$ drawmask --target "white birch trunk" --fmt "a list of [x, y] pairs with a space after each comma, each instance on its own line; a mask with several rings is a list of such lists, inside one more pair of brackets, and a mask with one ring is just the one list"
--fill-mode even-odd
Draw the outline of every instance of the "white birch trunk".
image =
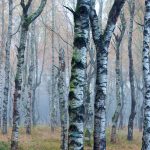
[[2, 128], [3, 126], [2, 131], [3, 134], [7, 134], [7, 129], [8, 113], [7, 115], [8, 111], [8, 107], [9, 91], [9, 83], [10, 77], [9, 79], [10, 75], [10, 50], [11, 46], [12, 32], [12, 24], [13, 8], [13, 0], [9, 0], [9, 19], [8, 28], [7, 39], [5, 51], [6, 51], [5, 66], [5, 80], [4, 93], [3, 108], [3, 118], [2, 125], [3, 123]]
[[149, 150], [150, 148], [150, 65], [149, 61], [150, 47], [149, 48], [150, 42], [150, 24], [149, 26], [150, 18], [150, 2], [149, 0], [145, 0], [145, 13], [144, 24], [144, 28], [143, 37], [144, 35], [143, 44], [143, 72], [145, 93], [144, 106], [144, 124], [142, 143], [142, 150]]

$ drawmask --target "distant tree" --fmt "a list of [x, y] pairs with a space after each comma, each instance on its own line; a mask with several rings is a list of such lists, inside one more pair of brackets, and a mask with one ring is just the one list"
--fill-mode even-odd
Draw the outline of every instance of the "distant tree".
[[31, 134], [31, 127], [32, 117], [34, 117], [34, 115], [32, 113], [32, 108], [33, 100], [32, 102], [33, 93], [32, 89], [33, 89], [34, 71], [35, 67], [34, 63], [35, 65], [35, 58], [34, 60], [35, 56], [34, 58], [35, 52], [35, 41], [34, 43], [35, 39], [35, 23], [34, 21], [31, 25], [31, 32], [30, 47], [30, 61], [28, 61], [29, 67], [29, 73], [27, 81], [27, 93], [28, 97], [27, 95], [26, 108], [26, 132], [27, 134]]
[[33, 69], [32, 72], [33, 73], [32, 78], [33, 76], [32, 81], [33, 79], [32, 84], [32, 92], [31, 90], [32, 96], [32, 105], [31, 103], [32, 107], [32, 122], [34, 127], [36, 125], [39, 118], [39, 116], [38, 112], [36, 108], [37, 107], [36, 104], [36, 91], [39, 86], [40, 86], [42, 80], [43, 70], [44, 72], [45, 57], [47, 42], [47, 37], [46, 28], [44, 28], [44, 44], [43, 53], [42, 60], [43, 58], [42, 63], [41, 70], [39, 69], [38, 56], [38, 43], [37, 38], [38, 40], [37, 36], [39, 36], [35, 34], [36, 32], [35, 28], [35, 24], [33, 21], [32, 34], [32, 41], [31, 48], [33, 52], [32, 57], [34, 62], [32, 62]]
[[0, 45], [1, 43], [0, 52], [0, 128], [2, 125], [2, 121], [3, 107], [2, 109], [3, 101], [3, 85], [4, 87], [3, 82], [3, 58], [5, 46], [5, 1], [3, 0], [1, 2], [1, 41]]
[[120, 116], [119, 128], [122, 129], [123, 129], [124, 123], [124, 117], [125, 119], [123, 112], [124, 107], [125, 103], [125, 99], [124, 86], [123, 71], [122, 56], [122, 52], [124, 51], [121, 51], [120, 57], [121, 55], [120, 62], [120, 75], [121, 81], [120, 86], [121, 90], [121, 94], [122, 106], [120, 111], [120, 115], [119, 118]]
[[120, 15], [121, 25], [119, 27], [120, 35], [118, 35], [114, 34], [115, 40], [115, 44], [114, 48], [115, 46], [116, 58], [116, 104], [117, 104], [115, 112], [112, 118], [112, 123], [111, 138], [111, 142], [116, 142], [116, 133], [118, 120], [120, 115], [122, 106], [121, 93], [121, 76], [120, 59], [120, 50], [121, 52], [120, 46], [125, 33], [126, 27], [126, 22], [123, 10], [122, 13]]
[[21, 24], [20, 41], [19, 46], [17, 49], [18, 53], [17, 56], [18, 61], [17, 64], [17, 70], [15, 78], [15, 90], [14, 94], [13, 109], [13, 125], [11, 141], [11, 150], [18, 150], [18, 143], [19, 121], [20, 116], [19, 115], [19, 103], [21, 99], [21, 92], [22, 80], [22, 76], [24, 60], [24, 54], [26, 45], [27, 35], [29, 29], [29, 25], [41, 14], [46, 4], [47, 0], [42, 0], [40, 5], [38, 9], [33, 13], [29, 15], [28, 12], [30, 6], [32, 2], [32, 0], [28, 0], [26, 4], [24, 1], [25, 0], [21, 0], [22, 13], [21, 20]]
[[7, 38], [5, 50], [6, 52], [5, 67], [5, 81], [4, 92], [3, 107], [3, 118], [2, 125], [3, 123], [2, 133], [5, 134], [7, 133], [7, 120], [8, 120], [7, 118], [8, 114], [7, 116], [8, 108], [7, 110], [8, 106], [9, 92], [10, 74], [10, 49], [11, 45], [12, 33], [12, 24], [13, 8], [13, 0], [9, 0], [8, 2], [9, 6], [9, 20], [8, 27]]
[[59, 77], [58, 82], [59, 98], [60, 113], [61, 127], [61, 150], [68, 150], [68, 131], [67, 133], [68, 127], [67, 123], [68, 121], [68, 107], [66, 98], [65, 93], [65, 87], [66, 89], [65, 80], [65, 53], [64, 49], [60, 48], [59, 53]]
[[[93, 107], [92, 99], [92, 95], [91, 95], [92, 93], [91, 88], [93, 80], [94, 79], [95, 81], [96, 73], [95, 52], [93, 48], [93, 46], [90, 42], [89, 40], [88, 52], [89, 52], [90, 61], [89, 59], [89, 64], [86, 65], [89, 66], [86, 71], [87, 75], [87, 80], [85, 92], [85, 99], [84, 103], [85, 107], [85, 139], [87, 144], [90, 145], [91, 145], [92, 134], [93, 130], [93, 117], [94, 113], [93, 110], [94, 112], [92, 105]], [[89, 39], [91, 39], [90, 37]]]
[[128, 40], [128, 49], [129, 65], [129, 78], [130, 82], [131, 94], [131, 112], [129, 117], [128, 126], [128, 133], [127, 138], [128, 140], [132, 140], [133, 138], [133, 133], [134, 119], [136, 114], [135, 110], [136, 106], [135, 89], [134, 73], [133, 54], [132, 44], [133, 42], [132, 43], [133, 35], [133, 26], [134, 22], [135, 10], [135, 0], [131, 0], [129, 1], [128, 2], [129, 7], [130, 19], [129, 29]]
[[[55, 38], [54, 34], [55, 35], [53, 31], [52, 33], [52, 37], [51, 35], [52, 41], [52, 48], [51, 46], [52, 50], [52, 84], [51, 91], [52, 89], [51, 94], [51, 99], [52, 103], [51, 101], [52, 105], [50, 106], [53, 106], [49, 109], [51, 109], [51, 122], [50, 120], [51, 124], [51, 131], [54, 132], [55, 124], [56, 121], [54, 120], [56, 119], [55, 116], [56, 109], [55, 102], [56, 101], [55, 98], [55, 87], [54, 89], [55, 83], [55, 65], [54, 67], [55, 63], [54, 65], [55, 61]], [[52, 0], [52, 30], [55, 31], [55, 10], [56, 4], [55, 0]]]

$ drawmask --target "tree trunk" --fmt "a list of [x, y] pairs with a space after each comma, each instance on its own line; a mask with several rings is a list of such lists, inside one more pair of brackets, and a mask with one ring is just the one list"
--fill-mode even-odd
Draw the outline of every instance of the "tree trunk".
[[87, 65], [86, 62], [87, 48], [89, 33], [88, 35], [89, 29], [89, 22], [90, 0], [78, 0], [77, 3], [76, 7], [76, 11], [74, 13], [74, 21], [75, 25], [74, 32], [74, 48], [72, 60], [71, 66], [72, 64], [71, 75], [70, 83], [69, 102], [69, 120], [68, 147], [69, 150], [73, 149], [82, 150], [84, 149], [84, 139], [83, 141], [84, 135], [84, 94], [86, 83], [86, 69]]
[[149, 150], [150, 148], [150, 65], [149, 60], [150, 46], [149, 48], [150, 42], [150, 24], [149, 26], [150, 18], [150, 2], [149, 0], [145, 0], [145, 13], [144, 24], [144, 28], [143, 37], [144, 35], [143, 44], [143, 68], [144, 86], [145, 95], [144, 93], [145, 98], [144, 101], [144, 124], [142, 143], [142, 150]]
[[[88, 64], [89, 68], [87, 67], [86, 73], [87, 71], [87, 77], [85, 93], [85, 101], [84, 99], [85, 107], [85, 138], [86, 142], [90, 147], [92, 143], [91, 139], [92, 140], [93, 124], [93, 113], [94, 115], [93, 111], [94, 111], [92, 107], [92, 103], [91, 88], [92, 80], [96, 75], [96, 70], [95, 72], [96, 68], [95, 53], [94, 53], [95, 51], [91, 45], [90, 41], [88, 47], [88, 48], [90, 60], [89, 59], [90, 67]], [[90, 33], [89, 35], [89, 39], [91, 39]]]
[[[55, 61], [55, 57], [54, 59], [55, 55], [54, 57], [55, 53], [54, 55], [55, 49], [55, 45], [54, 40], [55, 36], [54, 38], [54, 32], [52, 32], [52, 86], [51, 91], [52, 89], [51, 95], [52, 93], [51, 99], [52, 97], [51, 101], [52, 99], [51, 116], [51, 131], [54, 132], [55, 122], [55, 118], [56, 120], [55, 115], [55, 111], [56, 113], [55, 106], [55, 87], [54, 89], [55, 83], [55, 71], [54, 73], [55, 69], [54, 67]], [[55, 7], [56, 3], [55, 5], [55, 0], [52, 0], [52, 30], [55, 31]]]
[[87, 95], [85, 101], [86, 101], [85, 106], [85, 136], [86, 140], [85, 138], [87, 144], [90, 146], [91, 146], [92, 129], [93, 117], [93, 112], [91, 102], [90, 87], [91, 79], [88, 83], [87, 81], [87, 87], [85, 91], [86, 95]]
[[23, 75], [22, 79], [23, 77], [22, 83], [23, 81], [22, 86], [21, 101], [20, 108], [22, 105], [23, 109], [23, 114], [25, 121], [24, 119], [25, 128], [27, 123], [26, 117], [27, 111], [27, 107], [28, 93], [27, 95], [28, 91], [27, 87], [28, 83], [28, 78], [29, 62], [29, 57], [30, 53], [29, 55], [30, 43], [30, 37], [28, 33], [27, 38], [26, 49], [25, 56], [25, 60], [23, 70]]
[[1, 2], [2, 6], [1, 7], [1, 25], [2, 23], [1, 30], [1, 41], [0, 56], [0, 127], [2, 127], [2, 116], [3, 114], [2, 115], [3, 111], [2, 109], [3, 103], [3, 54], [5, 46], [5, 18], [4, 14], [5, 16], [4, 10], [5, 12], [5, 1], [3, 0]]
[[31, 47], [30, 62], [31, 60], [29, 69], [28, 84], [28, 92], [27, 103], [27, 107], [26, 114], [27, 112], [26, 119], [27, 119], [26, 122], [26, 132], [27, 134], [31, 134], [31, 130], [32, 114], [32, 103], [33, 105], [32, 98], [33, 100], [32, 96], [33, 98], [33, 84], [34, 68], [35, 68], [34, 61], [35, 47], [34, 43], [35, 45], [34, 39], [35, 41], [35, 24], [34, 21], [31, 25]]
[[5, 67], [5, 80], [4, 93], [3, 108], [3, 122], [2, 120], [3, 125], [2, 132], [3, 134], [7, 134], [7, 119], [8, 121], [7, 117], [8, 107], [9, 91], [9, 84], [10, 80], [9, 82], [10, 78], [9, 79], [10, 75], [10, 49], [11, 45], [12, 33], [12, 23], [13, 7], [13, 1], [11, 0], [9, 0], [9, 21], [8, 28], [7, 39], [5, 51], [6, 51]]
[[121, 78], [121, 93], [122, 105], [120, 115], [120, 119], [119, 128], [122, 129], [123, 129], [124, 124], [124, 120], [123, 109], [125, 104], [124, 95], [124, 86], [123, 75], [122, 62], [122, 51], [121, 53], [121, 71], [120, 72], [121, 76], [120, 74]]
[[[34, 85], [32, 91], [32, 120], [33, 126], [36, 126], [36, 122], [37, 124], [36, 119], [36, 92], [38, 81], [39, 76], [38, 75], [38, 48], [37, 44], [38, 44], [36, 40], [36, 39], [35, 40], [35, 63], [34, 78]], [[35, 37], [33, 38], [36, 38], [37, 37]], [[35, 30], [34, 31], [35, 33]]]
[[30, 16], [28, 16], [28, 10], [31, 4], [32, 0], [27, 2], [27, 4], [23, 3], [25, 2], [21, 0], [22, 12], [21, 20], [21, 24], [20, 41], [19, 46], [17, 49], [18, 53], [17, 58], [18, 60], [17, 65], [17, 69], [15, 79], [15, 88], [14, 93], [13, 110], [13, 126], [12, 130], [11, 145], [11, 150], [18, 150], [18, 142], [19, 122], [20, 118], [19, 113], [19, 104], [21, 99], [21, 95], [22, 77], [23, 69], [24, 59], [24, 55], [26, 44], [27, 38], [27, 34], [29, 27], [29, 26], [42, 12], [46, 4], [47, 0], [42, 0], [38, 9]]
[[29, 69], [28, 84], [28, 90], [27, 94], [28, 94], [27, 100], [26, 113], [26, 134], [29, 134], [30, 136], [31, 132], [31, 127], [32, 113], [32, 109], [31, 111], [32, 105], [32, 84], [33, 86], [32, 81], [33, 77], [32, 79], [33, 75], [33, 65], [31, 64]]
[[116, 100], [117, 106], [114, 114], [112, 118], [112, 123], [111, 138], [111, 142], [116, 143], [116, 132], [118, 120], [119, 116], [121, 111], [122, 103], [120, 95], [120, 51], [118, 47], [116, 50]]
[[37, 124], [36, 119], [36, 114], [35, 116], [36, 112], [36, 108], [35, 110], [36, 104], [35, 106], [36, 98], [36, 91], [35, 87], [32, 91], [32, 118], [33, 126], [35, 126]]
[[142, 105], [140, 109], [140, 113], [139, 122], [139, 131], [142, 132], [143, 128], [143, 119], [144, 121], [143, 116], [143, 112], [144, 106], [143, 108], [144, 104], [142, 102]]
[[17, 70], [15, 80], [15, 91], [14, 95], [13, 110], [13, 126], [12, 133], [11, 146], [11, 150], [18, 150], [18, 140], [19, 124], [19, 118], [20, 120], [19, 111], [19, 104], [21, 96], [21, 92], [22, 78], [22, 69], [24, 62], [24, 55], [25, 47], [27, 36], [28, 26], [26, 26], [26, 23], [23, 19], [22, 21], [21, 35], [20, 40], [20, 45], [17, 50], [18, 50], [18, 54], [17, 56], [18, 60], [17, 65]]
[[116, 48], [115, 46], [116, 52], [116, 100], [117, 106], [114, 114], [112, 118], [112, 125], [111, 138], [111, 142], [116, 143], [116, 133], [117, 125], [120, 113], [121, 113], [122, 104], [121, 95], [121, 77], [120, 62], [120, 47], [125, 31], [126, 27], [126, 23], [125, 18], [123, 12], [122, 12], [120, 16], [121, 22], [120, 32], [121, 32], [119, 36], [114, 34], [115, 36], [115, 40]]
[[103, 25], [103, 5], [104, 1], [102, 0], [97, 1], [99, 2], [99, 12], [98, 16], [99, 22], [100, 34], [102, 34], [103, 30], [102, 31]]
[[60, 49], [59, 54], [59, 79], [58, 83], [59, 97], [60, 114], [61, 126], [61, 150], [68, 150], [68, 142], [67, 135], [68, 137], [67, 131], [68, 127], [67, 126], [67, 122], [68, 118], [67, 120], [68, 115], [67, 106], [67, 102], [65, 98], [65, 53], [63, 49]]
[[135, 91], [134, 76], [133, 60], [132, 51], [132, 43], [133, 27], [134, 20], [135, 4], [135, 0], [131, 0], [133, 1], [130, 1], [129, 5], [130, 15], [130, 21], [129, 32], [128, 43], [128, 47], [129, 63], [129, 78], [130, 82], [131, 94], [131, 112], [129, 117], [128, 126], [128, 134], [127, 138], [129, 141], [133, 140], [133, 133], [134, 119], [136, 114], [135, 109], [136, 104], [135, 95]]
[[94, 108], [95, 108], [94, 125], [94, 150], [106, 150], [106, 132], [105, 134], [106, 126], [106, 106], [105, 104], [107, 92], [107, 73], [108, 53], [108, 49], [113, 32], [114, 31], [118, 16], [119, 16], [121, 9], [123, 6], [125, 2], [125, 0], [119, 0], [121, 1], [116, 0], [115, 1], [109, 14], [107, 25], [103, 35], [100, 34], [99, 26], [98, 22], [98, 18], [95, 11], [94, 6], [92, 9], [90, 15], [90, 19], [93, 37], [94, 42], [96, 46], [97, 56], [97, 74], [96, 85], [97, 89], [96, 94]]

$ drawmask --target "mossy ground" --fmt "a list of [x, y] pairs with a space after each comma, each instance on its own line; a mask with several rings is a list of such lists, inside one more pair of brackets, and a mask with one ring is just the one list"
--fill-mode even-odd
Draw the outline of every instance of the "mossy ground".
[[[46, 127], [37, 127], [32, 129], [32, 134], [31, 136], [27, 136], [24, 129], [20, 129], [20, 135], [19, 146], [19, 150], [60, 150], [60, 129], [56, 129], [55, 133], [51, 133], [50, 130], [50, 128]], [[107, 133], [107, 150], [140, 150], [141, 148], [141, 142], [142, 132], [141, 134], [138, 130], [134, 130], [134, 140], [130, 142], [126, 140], [127, 129], [126, 131], [126, 129], [118, 131], [117, 142], [118, 143], [114, 144], [110, 143], [110, 131], [108, 128]], [[0, 150], [9, 150], [10, 145], [11, 133], [11, 128], [9, 131], [9, 134], [4, 136], [1, 133], [0, 136]], [[86, 146], [85, 150], [92, 150], [92, 147], [90, 147]]]

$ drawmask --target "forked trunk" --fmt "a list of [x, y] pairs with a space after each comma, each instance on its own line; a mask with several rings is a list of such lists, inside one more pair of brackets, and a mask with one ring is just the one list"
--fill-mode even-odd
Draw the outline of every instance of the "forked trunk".
[[125, 0], [119, 0], [121, 1], [116, 0], [115, 1], [109, 14], [108, 19], [107, 25], [103, 35], [100, 34], [101, 32], [99, 28], [98, 18], [96, 12], [94, 8], [94, 4], [93, 2], [93, 7], [91, 11], [90, 12], [90, 19], [92, 31], [93, 39], [96, 47], [97, 55], [97, 71], [96, 88], [97, 86], [96, 93], [95, 102], [94, 106], [95, 110], [94, 123], [94, 150], [106, 150], [106, 106], [105, 101], [106, 103], [107, 89], [107, 73], [108, 53], [108, 49], [111, 39], [112, 35], [116, 25], [117, 19], [123, 6], [125, 2]]

